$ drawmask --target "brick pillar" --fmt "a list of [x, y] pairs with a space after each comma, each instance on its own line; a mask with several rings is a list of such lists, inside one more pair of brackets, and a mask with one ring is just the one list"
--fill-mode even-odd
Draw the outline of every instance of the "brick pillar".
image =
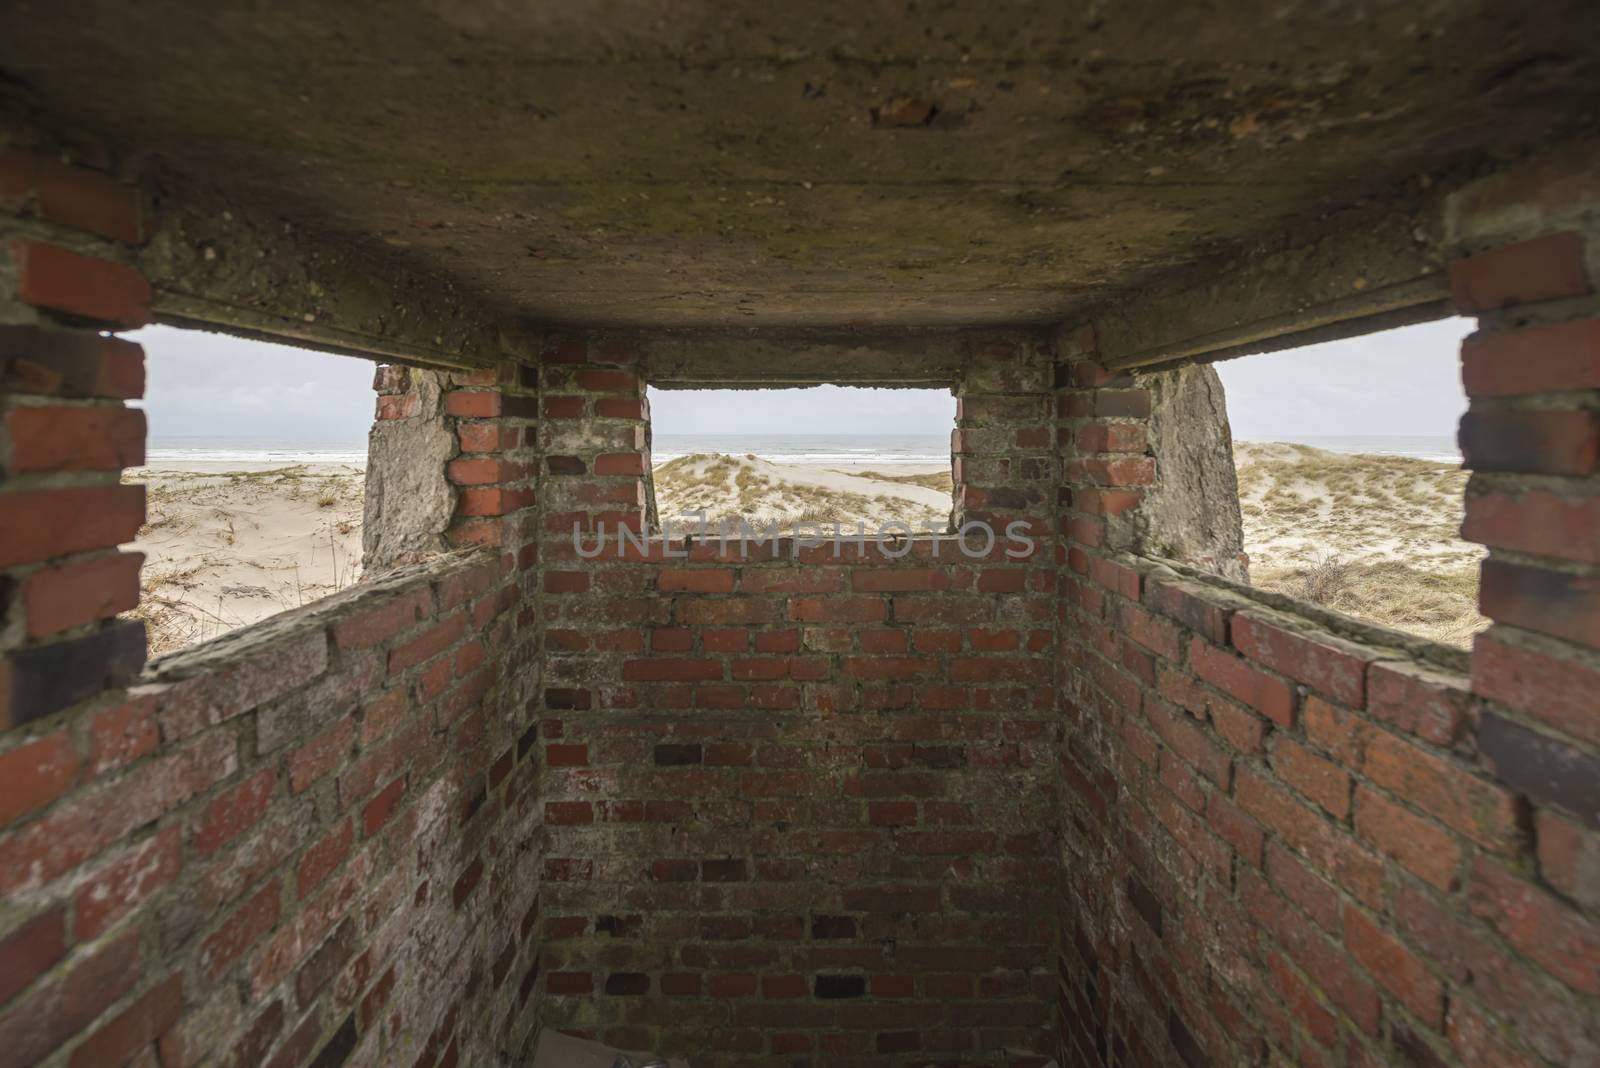
[[[1462, 343], [1462, 378], [1471, 403], [1459, 435], [1470, 477], [1463, 537], [1490, 547], [1481, 574], [1480, 609], [1496, 622], [1474, 643], [1471, 686], [1487, 703], [1478, 726], [1480, 760], [1500, 781], [1533, 801], [1534, 866], [1514, 869], [1483, 861], [1474, 869], [1468, 895], [1474, 912], [1573, 994], [1592, 1020], [1600, 1017], [1600, 779], [1600, 295], [1600, 146], [1593, 145], [1471, 185], [1450, 199], [1448, 222], [1460, 258], [1450, 265], [1452, 291], [1459, 311], [1479, 317], [1479, 330]], [[1589, 1035], [1589, 1055], [1600, 1056], [1600, 1027]]]
[[144, 462], [144, 414], [124, 405], [144, 392], [143, 352], [137, 345], [101, 334], [150, 322], [150, 286], [139, 272], [123, 262], [147, 232], [138, 191], [103, 174], [16, 149], [0, 154], [0, 354], [0, 633], [0, 731], [36, 721], [108, 687], [122, 685], [141, 669], [146, 651], [143, 621], [116, 618], [138, 605], [140, 554], [118, 553], [117, 545], [133, 540], [145, 517], [143, 486], [119, 484], [121, 469]]

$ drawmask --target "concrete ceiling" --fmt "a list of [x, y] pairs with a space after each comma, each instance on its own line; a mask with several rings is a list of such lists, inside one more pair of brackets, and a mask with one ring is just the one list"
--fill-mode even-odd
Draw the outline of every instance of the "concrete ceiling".
[[769, 0], [383, 0], [200, 4], [185, 0], [11, 0], [0, 47], [0, 86], [46, 115], [83, 126], [332, 239], [359, 242], [481, 294], [499, 309], [564, 323], [693, 326], [931, 325], [1053, 321], [1084, 300], [1126, 291], [1153, 272], [1397, 184], [1522, 151], [1594, 127], [1600, 98], [1600, 3], [1444, 0], [1145, 3], [854, 2], [777, 4]]

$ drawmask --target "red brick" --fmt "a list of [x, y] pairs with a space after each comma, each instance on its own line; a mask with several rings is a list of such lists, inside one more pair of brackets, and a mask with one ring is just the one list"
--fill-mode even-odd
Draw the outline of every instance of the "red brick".
[[24, 303], [127, 328], [143, 327], [150, 322], [151, 286], [143, 275], [133, 268], [80, 254], [61, 247], [27, 240], [12, 242], [12, 250], [17, 272], [17, 297]]
[[445, 395], [445, 413], [450, 416], [465, 418], [493, 418], [499, 416], [502, 410], [502, 394], [491, 391], [469, 391], [453, 390]]
[[1330, 637], [1296, 631], [1249, 613], [1237, 613], [1230, 621], [1230, 643], [1248, 658], [1305, 684], [1341, 703], [1357, 708], [1365, 707], [1365, 681], [1367, 666], [1376, 656], [1352, 644]]
[[1468, 493], [1462, 537], [1467, 540], [1494, 547], [1594, 564], [1600, 562], [1600, 494], [1564, 495], [1541, 489], [1500, 491], [1474, 491]]
[[948, 571], [941, 569], [919, 569], [902, 568], [879, 570], [859, 570], [852, 573], [851, 580], [855, 591], [865, 593], [937, 591], [948, 589], [950, 580]]
[[1267, 959], [1274, 992], [1314, 1038], [1323, 1045], [1331, 1047], [1338, 1036], [1337, 1018], [1326, 1009], [1286, 958], [1274, 951]]
[[176, 879], [182, 867], [182, 846], [180, 828], [172, 824], [138, 845], [123, 850], [97, 871], [78, 889], [75, 898], [74, 937], [80, 944], [95, 940], [123, 917], [131, 913], [153, 894]]
[[757, 975], [743, 973], [720, 973], [708, 976], [706, 992], [709, 997], [720, 998], [754, 997], [757, 993], [758, 985]]
[[430, 589], [424, 586], [404, 591], [396, 596], [341, 618], [333, 624], [333, 638], [336, 645], [343, 650], [370, 648], [407, 629], [431, 615], [433, 611], [433, 596]]
[[1235, 799], [1241, 808], [1269, 829], [1275, 832], [1307, 862], [1365, 904], [1375, 907], [1382, 902], [1383, 868], [1381, 861], [1354, 840], [1344, 828], [1331, 822], [1326, 816], [1295, 799], [1287, 790], [1252, 769], [1240, 767], [1236, 777]]
[[199, 856], [207, 856], [236, 838], [260, 819], [267, 809], [277, 782], [277, 769], [269, 767], [225, 792], [212, 801], [194, 827], [192, 843]]
[[1476, 333], [1464, 340], [1462, 348], [1462, 379], [1469, 397], [1493, 397], [1600, 388], [1600, 319], [1585, 319], [1567, 322], [1534, 326], [1498, 333]]
[[654, 658], [646, 660], [628, 660], [623, 662], [622, 677], [625, 681], [654, 682], [669, 682], [718, 681], [724, 677], [723, 663], [715, 660]]
[[645, 458], [641, 453], [632, 452], [628, 453], [606, 454], [595, 457], [592, 470], [594, 474], [600, 476], [641, 476], [645, 474]]
[[1430, 667], [1403, 662], [1376, 662], [1368, 670], [1368, 709], [1372, 718], [1440, 746], [1448, 747], [1453, 744], [1470, 722], [1472, 699], [1468, 679]]
[[1540, 567], [1491, 558], [1483, 562], [1480, 579], [1479, 602], [1480, 611], [1493, 619], [1600, 649], [1600, 573], [1579, 573]]
[[583, 593], [589, 589], [590, 579], [588, 572], [576, 571], [546, 571], [543, 578], [543, 588], [546, 593], [566, 594], [571, 593]]
[[1367, 746], [1364, 770], [1366, 777], [1488, 849], [1508, 855], [1520, 849], [1523, 837], [1519, 824], [1520, 810], [1516, 796], [1503, 788], [1478, 776], [1473, 770], [1381, 731], [1372, 733]]
[[595, 402], [595, 415], [601, 418], [614, 419], [643, 420], [645, 416], [645, 404], [643, 400], [634, 398], [597, 398]]
[[230, 775], [236, 767], [235, 740], [230, 734], [218, 730], [140, 764], [114, 782], [98, 784], [75, 792], [38, 818], [0, 838], [0, 896], [37, 887], [75, 868], [140, 826], [153, 821]]
[[543, 401], [542, 413], [545, 419], [576, 419], [582, 417], [585, 407], [585, 399], [580, 396], [546, 396]]
[[1280, 735], [1275, 739], [1272, 749], [1272, 767], [1282, 780], [1338, 819], [1343, 820], [1350, 811], [1351, 777], [1335, 765], [1316, 756], [1288, 736]]
[[13, 209], [29, 206], [38, 218], [130, 244], [141, 244], [150, 234], [150, 220], [145, 216], [137, 187], [117, 182], [112, 176], [39, 153], [11, 150], [0, 154], [0, 202]]
[[689, 569], [669, 568], [658, 572], [658, 590], [663, 593], [682, 592], [715, 593], [731, 593], [734, 587], [734, 572], [730, 570]]
[[456, 485], [475, 486], [507, 482], [525, 477], [527, 472], [523, 466], [503, 460], [479, 457], [452, 459], [446, 466], [446, 473], [449, 480]]
[[146, 426], [143, 410], [118, 406], [92, 406], [26, 405], [12, 408], [6, 415], [6, 427], [11, 443], [11, 470], [20, 473], [119, 469], [144, 463]]
[[515, 427], [488, 423], [463, 423], [457, 426], [457, 437], [460, 449], [464, 453], [491, 453], [509, 451], [517, 447], [518, 431]]
[[69, 1068], [97, 1068], [125, 1063], [159, 1039], [181, 1016], [183, 1005], [183, 974], [179, 970], [145, 993], [75, 1049], [68, 1061]]
[[1255, 709], [1283, 727], [1293, 726], [1293, 693], [1287, 683], [1258, 670], [1246, 661], [1195, 637], [1190, 644], [1190, 665], [1199, 677]]
[[1357, 789], [1355, 808], [1355, 824], [1358, 835], [1440, 890], [1453, 890], [1458, 884], [1462, 851], [1453, 838], [1441, 828], [1389, 801], [1364, 786]]
[[1229, 843], [1244, 861], [1257, 868], [1262, 867], [1264, 834], [1260, 827], [1221, 793], [1214, 791], [1209, 795], [1207, 805], [1207, 819], [1210, 826], [1217, 835]]
[[0, 1007], [9, 1002], [64, 956], [66, 952], [66, 910], [57, 906], [20, 923], [0, 940]]
[[1510, 943], [1572, 989], [1585, 994], [1600, 994], [1600, 925], [1548, 893], [1517, 877], [1514, 873], [1486, 857], [1476, 859], [1468, 887], [1468, 901], [1473, 914], [1489, 923]]
[[306, 849], [296, 866], [296, 892], [303, 900], [340, 865], [348, 855], [353, 841], [353, 827], [351, 819], [342, 818], [336, 827]]
[[1595, 694], [1600, 692], [1600, 671], [1532, 645], [1512, 644], [1493, 633], [1476, 636], [1472, 658], [1472, 682], [1475, 693], [1506, 705], [1595, 746], [1600, 746], [1600, 718], [1594, 714]]
[[396, 395], [381, 395], [377, 397], [374, 417], [376, 421], [398, 420], [414, 417], [420, 411], [420, 398], [415, 394], [408, 393]]
[[349, 719], [341, 719], [315, 736], [293, 752], [290, 758], [289, 778], [291, 793], [299, 794], [323, 776], [342, 766], [350, 759], [352, 743], [354, 739], [354, 722]]
[[546, 992], [552, 995], [575, 994], [593, 994], [593, 981], [592, 974], [588, 972], [552, 971], [546, 977]]
[[592, 804], [587, 802], [546, 801], [544, 805], [544, 822], [551, 826], [567, 826], [589, 824], [596, 822]]
[[136, 607], [139, 600], [139, 571], [145, 556], [141, 553], [120, 553], [40, 569], [30, 574], [23, 584], [23, 597], [28, 634], [33, 637], [46, 636], [99, 620], [111, 618]]
[[1570, 231], [1533, 238], [1497, 248], [1448, 265], [1452, 294], [1458, 312], [1471, 315], [1522, 304], [1580, 296], [1591, 292], [1584, 261], [1584, 240], [1580, 234]]
[[80, 761], [69, 734], [62, 729], [0, 753], [0, 827], [12, 823], [63, 795], [76, 781]]
[[84, 1032], [108, 1008], [140, 984], [142, 977], [138, 932], [129, 932], [77, 959], [65, 973], [45, 981], [23, 1001], [10, 1005], [0, 1016], [0, 1050], [4, 1050], [8, 1064], [32, 1065], [42, 1061], [69, 1039]]
[[640, 383], [637, 375], [629, 371], [594, 369], [583, 369], [576, 372], [574, 376], [577, 386], [583, 390], [597, 392], [625, 392], [638, 390]]
[[1542, 809], [1536, 813], [1535, 835], [1540, 874], [1544, 882], [1568, 898], [1592, 909], [1600, 909], [1600, 833], [1583, 827], [1552, 810]]
[[403, 775], [394, 780], [368, 802], [363, 811], [363, 826], [364, 836], [370, 837], [385, 824], [398, 806], [407, 789], [407, 777]]
[[280, 909], [281, 885], [275, 878], [253, 896], [201, 942], [199, 957], [200, 976], [208, 983], [213, 983], [257, 941], [277, 924]]
[[1442, 1030], [1444, 992], [1442, 984], [1414, 954], [1355, 907], [1346, 905], [1344, 911], [1344, 941], [1352, 956], [1379, 984], [1387, 989], [1420, 1020], [1436, 1030]]
[[1345, 1012], [1356, 1026], [1369, 1035], [1376, 1035], [1381, 1017], [1381, 1004], [1376, 990], [1347, 961], [1334, 944], [1296, 911], [1270, 892], [1256, 874], [1245, 868], [1241, 873], [1241, 898], [1254, 921], [1264, 927], [1311, 981], [1326, 994], [1331, 1001]]
[[1588, 410], [1470, 410], [1462, 419], [1458, 436], [1466, 468], [1474, 471], [1583, 476], [1595, 473], [1600, 456], [1600, 412]]
[[134, 343], [81, 330], [50, 330], [29, 326], [0, 326], [0, 391], [41, 396], [127, 400], [143, 395], [145, 381], [143, 348]]
[[46, 560], [74, 553], [111, 547], [134, 540], [145, 517], [145, 491], [141, 484], [22, 491], [0, 494], [0, 566]]
[[394, 675], [429, 659], [451, 647], [462, 638], [465, 632], [465, 617], [458, 613], [438, 623], [406, 642], [391, 649], [388, 658], [388, 672]]

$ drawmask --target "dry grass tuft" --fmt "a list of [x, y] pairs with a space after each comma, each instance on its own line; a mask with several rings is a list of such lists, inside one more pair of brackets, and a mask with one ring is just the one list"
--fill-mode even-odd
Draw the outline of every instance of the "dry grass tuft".
[[1360, 618], [1463, 647], [1489, 622], [1477, 613], [1477, 572], [1484, 550], [1458, 538], [1467, 474], [1454, 465], [1404, 457], [1337, 454], [1302, 445], [1238, 443], [1235, 450], [1246, 547], [1253, 584]]

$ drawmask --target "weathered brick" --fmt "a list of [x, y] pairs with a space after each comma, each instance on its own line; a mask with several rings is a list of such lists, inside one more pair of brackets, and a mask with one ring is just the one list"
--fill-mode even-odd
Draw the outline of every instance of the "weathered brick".
[[80, 763], [77, 751], [67, 731], [58, 730], [0, 753], [0, 827], [12, 823], [63, 795], [76, 781]]
[[1502, 246], [1450, 264], [1449, 272], [1452, 294], [1457, 309], [1461, 314], [1472, 315], [1527, 303], [1581, 296], [1592, 291], [1584, 262], [1584, 239], [1579, 233], [1569, 231], [1532, 238]]
[[131, 342], [80, 330], [49, 330], [28, 326], [0, 326], [0, 391], [41, 396], [125, 400], [143, 396], [145, 380], [143, 348]]
[[24, 303], [125, 328], [142, 327], [151, 321], [151, 286], [143, 275], [133, 268], [82, 254], [57, 246], [34, 241], [21, 240], [12, 242], [11, 250], [17, 273], [16, 296]]
[[1600, 319], [1584, 319], [1493, 333], [1477, 332], [1466, 339], [1462, 346], [1462, 378], [1467, 394], [1472, 397], [1493, 397], [1600, 388]]
[[1414, 814], [1365, 787], [1357, 787], [1355, 806], [1355, 824], [1358, 835], [1440, 890], [1452, 890], [1459, 884], [1462, 850], [1454, 839], [1441, 828]]
[[1254, 613], [1242, 612], [1234, 615], [1229, 622], [1231, 643], [1247, 657], [1309, 686], [1339, 702], [1357, 708], [1365, 707], [1365, 684], [1367, 665], [1378, 656], [1351, 643], [1329, 636], [1298, 631]]

